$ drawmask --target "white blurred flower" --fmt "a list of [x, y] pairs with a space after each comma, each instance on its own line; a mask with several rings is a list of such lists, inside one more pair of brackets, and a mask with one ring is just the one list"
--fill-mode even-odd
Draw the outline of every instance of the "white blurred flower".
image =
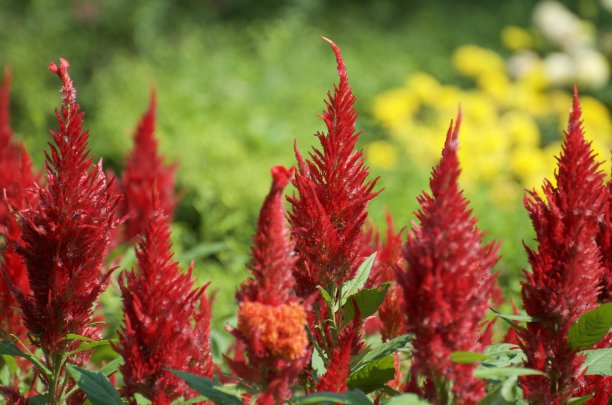
[[535, 52], [531, 51], [522, 51], [517, 53], [516, 53], [509, 58], [507, 65], [508, 72], [510, 76], [516, 79], [523, 77], [533, 71], [540, 62], [540, 58]]
[[544, 60], [544, 65], [548, 80], [551, 84], [558, 85], [562, 85], [570, 83], [575, 80], [577, 72], [576, 71], [575, 61], [568, 54], [562, 53], [553, 53], [546, 56]]
[[609, 79], [610, 73], [610, 68], [607, 60], [602, 54], [595, 50], [591, 49], [582, 49], [574, 54], [576, 65], [577, 80], [581, 84], [595, 88], [600, 88], [606, 85]]
[[536, 5], [533, 16], [534, 23], [539, 30], [552, 42], [563, 49], [569, 49], [577, 47], [580, 44], [591, 44], [593, 39], [584, 28], [579, 18], [577, 17], [561, 4], [555, 1], [546, 0]]
[[605, 9], [609, 12], [612, 12], [612, 0], [601, 0], [601, 3], [604, 8]]

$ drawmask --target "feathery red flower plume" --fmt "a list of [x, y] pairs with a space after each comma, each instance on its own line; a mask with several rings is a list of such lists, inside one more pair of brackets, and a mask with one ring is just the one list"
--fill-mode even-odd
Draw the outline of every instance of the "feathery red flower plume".
[[185, 382], [171, 373], [168, 369], [179, 369], [212, 378], [214, 370], [210, 348], [210, 309], [205, 294], [206, 286], [195, 289], [191, 265], [186, 275], [182, 273], [177, 262], [172, 261], [172, 257], [168, 216], [162, 211], [154, 196], [154, 209], [149, 219], [149, 224], [136, 250], [138, 266], [133, 272], [124, 271], [119, 281], [124, 303], [124, 326], [119, 332], [119, 343], [116, 349], [126, 361], [120, 368], [125, 380], [124, 394], [132, 399], [136, 392], [160, 404], [189, 395], [189, 389]]
[[26, 208], [27, 204], [36, 202], [36, 197], [32, 190], [37, 177], [33, 173], [29, 157], [24, 147], [13, 142], [10, 124], [10, 70], [5, 68], [3, 82], [0, 86], [0, 233], [5, 237], [5, 246], [2, 254], [3, 258], [0, 273], [0, 336], [14, 334], [21, 339], [26, 337], [26, 329], [22, 319], [21, 313], [18, 309], [18, 303], [12, 292], [12, 284], [20, 290], [30, 293], [26, 269], [22, 258], [16, 251], [13, 241], [19, 241], [21, 237], [21, 232], [14, 217], [10, 211]]
[[60, 57], [60, 65], [50, 64], [49, 69], [61, 78], [63, 100], [61, 112], [56, 112], [59, 127], [56, 132], [51, 131], [54, 143], [50, 144], [51, 152], [46, 154], [46, 188], [36, 187], [38, 202], [34, 207], [20, 210], [16, 216], [22, 233], [17, 249], [25, 261], [31, 292], [19, 291], [18, 297], [32, 342], [43, 349], [48, 361], [67, 350], [67, 334], [83, 334], [91, 320], [94, 302], [106, 285], [110, 272], [103, 270], [103, 260], [106, 253], [112, 228], [116, 226], [115, 208], [118, 197], [109, 192], [109, 185], [102, 169], [101, 161], [92, 168], [92, 160], [87, 149], [88, 132], [83, 130], [83, 115], [76, 100], [76, 92], [67, 70], [70, 64]]
[[607, 195], [604, 180], [605, 176], [595, 158], [589, 143], [584, 139], [578, 95], [575, 89], [573, 108], [571, 113], [555, 176], [556, 186], [546, 179], [543, 186], [544, 200], [533, 190], [523, 199], [536, 233], [537, 251], [526, 247], [531, 271], [525, 271], [522, 286], [523, 304], [528, 315], [537, 318], [538, 322], [530, 322], [520, 334], [520, 345], [527, 357], [526, 366], [545, 372], [548, 376], [529, 376], [521, 379], [526, 398], [533, 404], [558, 404], [572, 396], [580, 382], [579, 368], [584, 359], [568, 346], [567, 335], [570, 326], [586, 312], [596, 307], [604, 270], [596, 241], [600, 222], [605, 218]]
[[156, 110], [156, 93], [152, 89], [149, 107], [141, 119], [135, 133], [133, 150], [126, 158], [124, 171], [121, 178], [121, 186], [124, 196], [121, 207], [122, 214], [128, 216], [125, 224], [123, 239], [130, 240], [143, 233], [147, 226], [149, 217], [154, 210], [151, 189], [155, 183], [159, 194], [159, 203], [162, 210], [171, 218], [177, 204], [177, 198], [174, 191], [176, 164], [164, 165], [162, 156], [158, 154], [158, 145], [155, 136]]
[[271, 169], [273, 180], [271, 189], [262, 206], [251, 254], [251, 261], [248, 266], [253, 276], [242, 285], [237, 294], [237, 299], [239, 304], [237, 329], [232, 331], [240, 343], [244, 343], [245, 357], [239, 357], [228, 361], [233, 371], [242, 378], [259, 386], [264, 393], [258, 397], [257, 404], [280, 403], [292, 396], [290, 387], [309, 360], [308, 341], [305, 330], [307, 314], [304, 306], [293, 294], [294, 281], [292, 271], [295, 261], [293, 246], [286, 223], [283, 201], [284, 190], [291, 180], [293, 173], [293, 169], [288, 170], [281, 166], [276, 166]]
[[403, 289], [409, 333], [415, 333], [413, 373], [424, 377], [437, 384], [452, 382], [456, 404], [474, 404], [485, 395], [484, 382], [475, 379], [472, 374], [475, 365], [455, 364], [450, 361], [450, 354], [455, 351], [482, 351], [487, 343], [479, 340], [478, 331], [492, 297], [495, 279], [492, 269], [498, 260], [498, 246], [493, 243], [482, 245], [484, 235], [477, 227], [477, 220], [472, 214], [458, 184], [460, 169], [457, 155], [459, 129], [461, 118], [459, 113], [455, 126], [451, 125], [448, 131], [440, 163], [433, 170], [430, 182], [431, 194], [424, 193], [417, 198], [422, 208], [416, 213], [419, 224], [415, 224], [409, 233], [404, 251], [407, 267], [406, 271], [397, 270], [398, 281]]
[[360, 133], [355, 131], [356, 112], [353, 107], [355, 98], [349, 85], [345, 66], [339, 48], [331, 41], [326, 39], [330, 44], [336, 56], [338, 73], [340, 78], [339, 84], [335, 86], [333, 95], [328, 93], [327, 107], [321, 116], [327, 126], [328, 134], [317, 133], [322, 149], [314, 148], [309, 154], [310, 160], [305, 161], [295, 145], [298, 168], [294, 182], [298, 194], [288, 198], [292, 208], [289, 218], [292, 229], [292, 237], [295, 242], [298, 259], [294, 272], [297, 294], [305, 298], [315, 291], [317, 285], [326, 286], [331, 283], [340, 285], [354, 276], [359, 266], [367, 256], [363, 251], [362, 228], [367, 215], [368, 202], [379, 193], [372, 191], [377, 180], [367, 182], [368, 171], [364, 164], [363, 152], [354, 150]]

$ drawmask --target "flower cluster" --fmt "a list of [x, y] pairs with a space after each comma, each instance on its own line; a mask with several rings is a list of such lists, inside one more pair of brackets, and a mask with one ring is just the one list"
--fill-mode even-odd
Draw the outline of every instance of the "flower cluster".
[[590, 145], [585, 139], [582, 127], [580, 103], [575, 92], [573, 109], [570, 115], [562, 151], [558, 159], [558, 169], [555, 176], [556, 186], [546, 179], [543, 186], [545, 200], [532, 190], [525, 198], [525, 205], [534, 227], [538, 244], [537, 250], [527, 249], [531, 271], [524, 272], [525, 279], [522, 284], [522, 294], [524, 307], [527, 313], [539, 321], [529, 323], [520, 334], [520, 344], [527, 356], [526, 366], [545, 372], [547, 376], [530, 376], [523, 379], [523, 387], [527, 398], [534, 403], [548, 404], [559, 403], [570, 398], [577, 389], [581, 379], [580, 366], [583, 360], [569, 344], [567, 340], [569, 328], [581, 315], [597, 306], [597, 300], [605, 273], [597, 240], [601, 223], [606, 217], [608, 195], [604, 180], [605, 176], [595, 158]]
[[126, 362], [121, 368], [125, 381], [124, 393], [134, 401], [134, 394], [139, 393], [153, 400], [156, 405], [169, 404], [176, 398], [189, 396], [189, 390], [185, 382], [169, 372], [170, 368], [188, 371], [211, 378], [214, 370], [210, 348], [210, 310], [204, 287], [195, 289], [190, 267], [187, 274], [182, 273], [177, 262], [172, 261], [172, 257], [168, 216], [162, 211], [156, 196], [152, 198], [154, 211], [150, 213], [148, 226], [137, 247], [138, 268], [131, 272], [123, 272], [120, 283], [124, 306], [124, 327], [119, 333], [119, 342], [117, 349]]
[[420, 375], [428, 379], [433, 390], [426, 389], [426, 395], [431, 399], [442, 400], [446, 382], [451, 382], [456, 404], [474, 404], [484, 396], [485, 383], [471, 376], [474, 365], [452, 364], [450, 354], [455, 351], [467, 351], [482, 352], [487, 343], [478, 338], [482, 319], [486, 313], [491, 300], [495, 284], [495, 276], [491, 270], [498, 260], [497, 251], [498, 247], [493, 243], [482, 245], [483, 234], [479, 230], [459, 187], [458, 135], [461, 118], [459, 114], [456, 124], [448, 129], [440, 163], [434, 168], [430, 182], [431, 194], [423, 193], [418, 199], [421, 209], [416, 213], [419, 223], [414, 225], [408, 236], [404, 252], [407, 270], [397, 272], [398, 282], [403, 288], [408, 331], [415, 334], [414, 347], [413, 379]]

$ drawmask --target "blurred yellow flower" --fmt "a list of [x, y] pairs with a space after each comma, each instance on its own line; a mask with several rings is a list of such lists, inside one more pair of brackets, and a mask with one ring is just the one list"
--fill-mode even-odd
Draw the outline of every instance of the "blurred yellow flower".
[[375, 141], [366, 146], [366, 154], [368, 162], [371, 166], [387, 169], [393, 168], [395, 166], [397, 159], [397, 150], [393, 145], [385, 141]]
[[514, 26], [508, 26], [502, 29], [501, 35], [501, 39], [504, 46], [509, 49], [514, 51], [531, 48], [533, 44], [533, 40], [531, 36], [528, 31], [520, 27]]
[[407, 82], [408, 90], [423, 102], [431, 103], [435, 103], [441, 88], [442, 87], [437, 80], [430, 75], [422, 72], [417, 72], [416, 74], [412, 75]]
[[502, 57], [493, 51], [474, 45], [465, 45], [458, 48], [453, 55], [453, 64], [457, 71], [469, 77], [477, 77], [486, 72], [495, 71], [505, 71], [505, 63]]
[[399, 122], [406, 119], [417, 110], [417, 102], [414, 98], [413, 94], [403, 89], [397, 89], [395, 90], [391, 90], [381, 94], [374, 99], [374, 115], [386, 125], [391, 126], [395, 125]]

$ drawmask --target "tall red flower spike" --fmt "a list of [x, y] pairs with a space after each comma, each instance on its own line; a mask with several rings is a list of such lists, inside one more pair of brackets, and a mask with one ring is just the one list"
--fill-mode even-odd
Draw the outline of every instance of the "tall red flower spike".
[[16, 241], [20, 239], [21, 232], [11, 211], [25, 208], [27, 202], [35, 199], [31, 190], [36, 179], [33, 173], [29, 157], [24, 147], [14, 143], [12, 139], [12, 132], [10, 124], [10, 70], [5, 68], [3, 81], [0, 87], [0, 194], [0, 234], [4, 235], [5, 245], [2, 254], [3, 258], [0, 273], [0, 337], [14, 334], [21, 339], [25, 338], [27, 331], [23, 322], [18, 303], [12, 292], [12, 285], [23, 291], [29, 292], [29, 284], [27, 278], [27, 272], [21, 256], [16, 252], [15, 245], [10, 241]]
[[269, 193], [265, 200], [261, 209], [249, 265], [253, 278], [248, 279], [240, 288], [237, 294], [238, 305], [238, 329], [231, 331], [246, 349], [245, 357], [229, 360], [230, 367], [240, 377], [258, 386], [262, 392], [258, 399], [257, 404], [271, 404], [280, 403], [291, 397], [291, 386], [309, 360], [308, 340], [305, 330], [307, 314], [304, 306], [293, 293], [294, 281], [292, 271], [295, 264], [295, 257], [286, 222], [283, 197], [285, 188], [290, 182], [293, 175], [293, 169], [289, 170], [281, 166], [272, 167], [273, 182]]
[[38, 197], [36, 206], [18, 211], [17, 218], [22, 234], [17, 249], [24, 259], [31, 288], [31, 293], [21, 290], [18, 297], [32, 342], [43, 349], [48, 360], [68, 349], [66, 335], [71, 334], [83, 334], [91, 321], [94, 301], [106, 286], [111, 271], [103, 271], [103, 260], [106, 253], [112, 228], [117, 225], [115, 210], [118, 197], [109, 191], [109, 185], [102, 169], [101, 161], [94, 166], [87, 150], [88, 132], [83, 130], [83, 114], [76, 100], [76, 91], [68, 74], [69, 63], [60, 57], [60, 65], [50, 64], [49, 69], [61, 78], [63, 99], [61, 112], [56, 112], [59, 127], [56, 132], [51, 131], [54, 143], [50, 145], [50, 153], [46, 153], [46, 188], [37, 187], [35, 191]]
[[[481, 340], [478, 332], [491, 300], [495, 283], [495, 275], [491, 272], [498, 259], [498, 246], [492, 242], [483, 246], [483, 234], [477, 227], [477, 220], [472, 214], [458, 184], [460, 169], [457, 154], [459, 145], [458, 136], [461, 117], [459, 113], [455, 127], [451, 124], [448, 131], [440, 163], [433, 170], [430, 182], [431, 194], [424, 193], [418, 198], [421, 208], [416, 214], [419, 224], [415, 224], [409, 233], [403, 254], [407, 265], [407, 271], [397, 271], [398, 282], [403, 289], [409, 333], [415, 333], [413, 374], [425, 377], [439, 389], [441, 385], [452, 382], [456, 404], [474, 404], [485, 395], [484, 382], [474, 379], [472, 373], [475, 365], [455, 364], [450, 361], [450, 354], [455, 351], [482, 352], [487, 343]], [[430, 399], [435, 399], [435, 393], [429, 392]]]
[[159, 194], [159, 203], [162, 210], [171, 218], [177, 204], [177, 198], [174, 191], [176, 164], [164, 165], [162, 156], [158, 154], [158, 145], [155, 135], [156, 111], [156, 93], [152, 89], [149, 108], [141, 118], [135, 133], [133, 151], [126, 157], [125, 168], [121, 180], [121, 187], [125, 196], [121, 206], [122, 214], [128, 216], [124, 229], [123, 239], [131, 240], [145, 231], [149, 217], [154, 210], [151, 189], [155, 183]]
[[545, 179], [543, 187], [545, 201], [533, 190], [523, 200], [535, 230], [539, 249], [535, 250], [526, 247], [532, 271], [525, 271], [522, 286], [523, 303], [527, 314], [540, 320], [529, 323], [520, 335], [520, 344], [527, 357], [526, 366], [545, 372], [547, 376], [531, 376], [522, 378], [521, 382], [527, 399], [533, 404], [553, 404], [562, 403], [573, 395], [581, 379], [579, 369], [584, 359], [568, 346], [567, 334], [570, 327], [582, 314], [596, 307], [604, 270], [596, 240], [599, 230], [599, 224], [606, 216], [607, 192], [604, 180], [605, 175], [596, 161], [589, 143], [585, 140], [582, 128], [581, 111], [577, 92], [575, 90], [573, 108], [571, 113], [555, 176], [557, 186]]
[[177, 369], [212, 378], [214, 370], [210, 348], [210, 309], [205, 293], [206, 286], [195, 289], [191, 265], [186, 275], [181, 271], [177, 262], [172, 261], [169, 218], [160, 208], [154, 197], [155, 210], [150, 217], [148, 226], [136, 249], [138, 265], [134, 271], [121, 273], [120, 284], [124, 305], [124, 326], [119, 332], [119, 342], [116, 348], [126, 362], [120, 367], [125, 383], [124, 394], [133, 400], [134, 393], [139, 393], [160, 405], [169, 404], [176, 398], [189, 396], [190, 391], [185, 382], [171, 373], [169, 369]]
[[402, 254], [402, 231], [396, 233], [392, 217], [389, 212], [386, 217], [387, 226], [385, 242], [381, 242], [378, 232], [374, 237], [373, 241], [376, 248], [377, 255], [369, 277], [366, 283], [366, 288], [372, 288], [386, 282], [392, 282], [383, 301], [378, 310], [378, 317], [381, 323], [381, 328], [380, 330], [383, 342], [389, 340], [406, 333], [407, 323], [403, 312], [404, 308], [403, 293], [400, 286], [395, 281], [395, 269], [403, 264], [404, 260]]
[[599, 297], [599, 301], [608, 302], [612, 301], [612, 179], [610, 179], [607, 184], [607, 202], [606, 206], [605, 219], [600, 222], [600, 227], [597, 241], [602, 257], [602, 261], [604, 268], [604, 272], [601, 284], [602, 288]]
[[327, 126], [328, 134], [317, 133], [322, 149], [314, 148], [309, 154], [310, 160], [305, 161], [295, 145], [298, 168], [294, 182], [298, 194], [288, 198], [292, 208], [289, 217], [298, 258], [294, 273], [297, 294], [303, 298], [316, 291], [316, 285], [326, 286], [331, 283], [341, 284], [354, 276], [359, 266], [367, 256], [363, 251], [362, 228], [367, 215], [368, 202], [379, 193], [372, 191], [377, 180], [367, 182], [368, 171], [365, 166], [362, 150], [354, 150], [360, 133], [355, 131], [356, 112], [353, 107], [355, 100], [348, 82], [346, 70], [339, 48], [327, 38], [336, 56], [338, 73], [340, 78], [339, 84], [334, 87], [334, 95], [328, 93], [327, 107], [321, 116]]

